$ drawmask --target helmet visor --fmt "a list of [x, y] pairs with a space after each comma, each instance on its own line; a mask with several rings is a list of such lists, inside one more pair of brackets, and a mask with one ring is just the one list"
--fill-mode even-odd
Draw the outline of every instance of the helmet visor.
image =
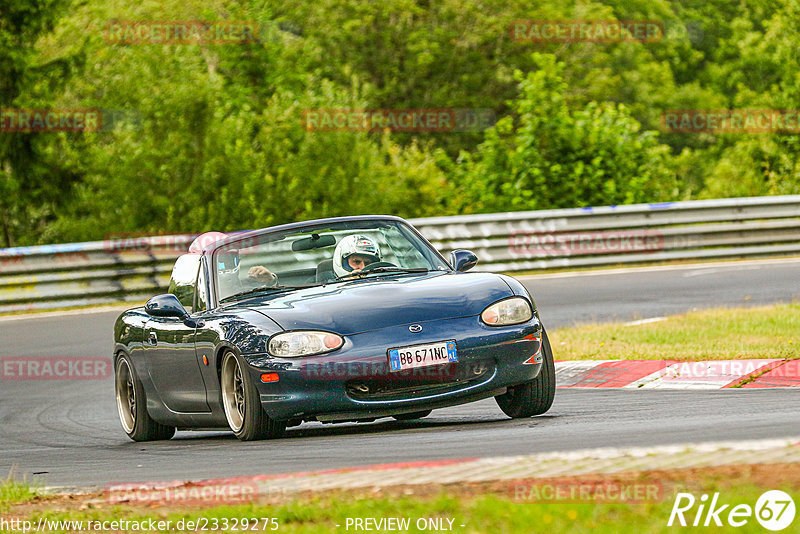
[[344, 259], [344, 268], [350, 271], [362, 269], [368, 265], [380, 261], [376, 256], [361, 254], [363, 253], [354, 253]]

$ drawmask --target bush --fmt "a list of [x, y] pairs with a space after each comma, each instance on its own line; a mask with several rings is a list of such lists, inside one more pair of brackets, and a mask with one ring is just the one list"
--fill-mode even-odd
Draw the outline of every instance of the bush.
[[486, 139], [473, 155], [463, 153], [459, 162], [453, 167], [456, 210], [460, 212], [487, 212], [633, 203], [671, 198], [677, 193], [677, 183], [670, 162], [669, 147], [658, 143], [657, 132], [641, 131], [639, 123], [632, 118], [624, 105], [590, 103], [581, 109], [570, 111], [565, 100], [566, 83], [562, 74], [564, 66], [551, 55], [534, 54], [534, 60], [540, 68], [527, 74], [517, 71], [520, 95], [509, 104], [515, 116], [502, 119], [486, 133]]

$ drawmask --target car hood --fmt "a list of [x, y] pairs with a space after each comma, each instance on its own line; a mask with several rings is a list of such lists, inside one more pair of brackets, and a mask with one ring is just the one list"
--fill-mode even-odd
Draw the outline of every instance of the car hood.
[[365, 279], [310, 288], [271, 297], [255, 304], [251, 301], [243, 305], [262, 313], [286, 330], [303, 329], [316, 329], [332, 331], [346, 336], [390, 326], [477, 315], [488, 305], [495, 301], [512, 295], [510, 288], [499, 276], [489, 273], [469, 273], [435, 272], [422, 275], [407, 275]]

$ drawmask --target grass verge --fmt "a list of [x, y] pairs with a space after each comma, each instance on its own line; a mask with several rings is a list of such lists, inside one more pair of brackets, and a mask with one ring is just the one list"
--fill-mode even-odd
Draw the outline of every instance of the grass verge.
[[554, 355], [557, 360], [605, 359], [669, 359], [693, 361], [707, 360], [765, 358], [788, 359], [800, 357], [800, 303], [793, 303], [759, 307], [711, 309], [686, 313], [655, 322], [639, 324], [614, 323], [596, 324], [557, 329], [549, 333]]
[[4, 481], [0, 482], [0, 514], [6, 513], [12, 504], [16, 504], [32, 500], [37, 497], [37, 492], [27, 484], [14, 480], [13, 473]]
[[[169, 521], [169, 527], [159, 531], [191, 531], [204, 529], [187, 525], [188, 521], [207, 526], [206, 530], [230, 531], [235, 521], [241, 526], [243, 518], [258, 519], [255, 530], [297, 533], [365, 531], [355, 528], [354, 520], [370, 518], [378, 521], [394, 518], [407, 521], [408, 528], [394, 530], [414, 532], [430, 531], [434, 525], [451, 532], [534, 532], [563, 533], [664, 532], [671, 531], [667, 524], [678, 491], [693, 493], [699, 504], [701, 495], [718, 493], [719, 504], [754, 506], [764, 491], [779, 489], [789, 494], [796, 502], [800, 502], [800, 464], [749, 465], [628, 473], [520, 481], [498, 481], [482, 484], [435, 485], [422, 487], [402, 486], [375, 491], [318, 493], [284, 499], [279, 502], [228, 506], [182, 508], [104, 504], [99, 498], [56, 497], [18, 505], [1, 517], [38, 523], [41, 517], [48, 521], [83, 521], [82, 525], [55, 525], [47, 522], [47, 531], [92, 530], [92, 522], [117, 521]], [[572, 488], [588, 484], [593, 488], [621, 487], [656, 484], [664, 488], [656, 497], [632, 502], [621, 502], [619, 498], [599, 502], [596, 497], [542, 500], [531, 495], [545, 495], [537, 491], [547, 487]], [[765, 532], [755, 518], [751, 516], [744, 527], [729, 530], [739, 532]], [[697, 505], [684, 515], [690, 523], [698, 510]], [[116, 530], [142, 530], [129, 525]]]

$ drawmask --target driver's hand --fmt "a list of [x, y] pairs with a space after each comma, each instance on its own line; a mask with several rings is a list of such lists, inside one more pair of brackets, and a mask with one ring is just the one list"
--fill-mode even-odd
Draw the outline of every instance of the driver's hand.
[[263, 266], [254, 266], [249, 269], [248, 273], [248, 277], [254, 279], [267, 285], [275, 285], [277, 282], [277, 276], [265, 267]]

